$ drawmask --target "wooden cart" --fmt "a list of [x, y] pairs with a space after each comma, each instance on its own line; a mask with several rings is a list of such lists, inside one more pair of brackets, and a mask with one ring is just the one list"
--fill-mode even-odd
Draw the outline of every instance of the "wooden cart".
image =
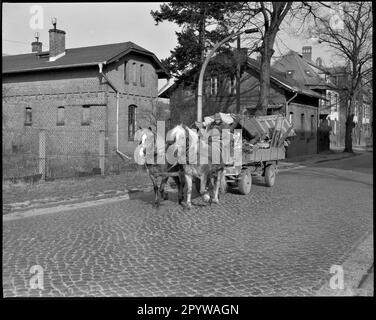
[[224, 173], [225, 179], [222, 183], [221, 188], [223, 192], [227, 189], [227, 185], [231, 185], [233, 187], [237, 187], [240, 193], [245, 195], [251, 191], [252, 181], [252, 176], [264, 176], [266, 186], [271, 187], [274, 185], [278, 166], [278, 161], [284, 159], [285, 159], [285, 146], [280, 147], [273, 147], [266, 149], [257, 149], [247, 153], [243, 153], [242, 166], [226, 166]]

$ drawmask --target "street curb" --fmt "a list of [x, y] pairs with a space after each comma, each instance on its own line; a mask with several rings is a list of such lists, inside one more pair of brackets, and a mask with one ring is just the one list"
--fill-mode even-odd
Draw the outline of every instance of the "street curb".
[[[93, 199], [76, 199], [72, 201], [62, 201], [58, 204], [59, 203], [49, 203], [44, 206], [29, 208], [25, 208], [11, 212], [12, 213], [3, 214], [3, 222], [21, 219], [29, 217], [43, 215], [52, 213], [61, 212], [78, 209], [84, 208], [121, 201], [130, 200], [130, 194], [137, 193], [147, 193], [152, 191], [152, 187], [146, 187], [144, 188], [136, 189], [136, 188], [129, 190], [124, 194], [116, 196], [111, 196]], [[171, 192], [177, 191], [167, 186], [166, 187], [165, 191]]]
[[103, 204], [125, 200], [129, 200], [129, 193], [121, 196], [88, 201], [76, 203], [67, 203], [60, 205], [51, 207], [37, 208], [22, 211], [18, 211], [3, 215], [3, 222], [11, 221], [30, 217], [48, 214], [78, 209], [82, 208], [86, 208]]
[[373, 232], [369, 232], [355, 247], [348, 258], [344, 262], [341, 266], [343, 267], [344, 281], [344, 289], [330, 289], [329, 280], [326, 280], [324, 285], [316, 292], [315, 296], [373, 296], [374, 293], [364, 289], [359, 288], [362, 281], [374, 264], [373, 247]]

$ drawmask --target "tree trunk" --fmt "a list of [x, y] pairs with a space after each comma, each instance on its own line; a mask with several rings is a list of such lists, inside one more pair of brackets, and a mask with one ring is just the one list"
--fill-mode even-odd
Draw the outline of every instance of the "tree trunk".
[[266, 115], [269, 103], [270, 87], [270, 66], [271, 58], [274, 52], [273, 48], [275, 35], [271, 35], [268, 37], [265, 35], [264, 43], [261, 49], [261, 54], [260, 77], [260, 91], [259, 100], [256, 107], [256, 113], [255, 111], [256, 116]]
[[345, 126], [346, 129], [345, 134], [345, 147], [344, 152], [348, 152], [353, 153], [352, 144], [352, 133], [354, 126], [353, 117], [354, 119], [354, 114], [352, 113], [347, 116]]

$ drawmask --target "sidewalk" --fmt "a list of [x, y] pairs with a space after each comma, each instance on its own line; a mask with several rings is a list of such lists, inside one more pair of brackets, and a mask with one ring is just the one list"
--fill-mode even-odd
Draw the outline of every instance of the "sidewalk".
[[[3, 214], [32, 209], [55, 206], [67, 203], [74, 203], [108, 198], [125, 195], [129, 193], [141, 191], [152, 191], [152, 186], [151, 181], [145, 170], [141, 168], [132, 172], [126, 172], [119, 175], [101, 176], [86, 178], [80, 178], [62, 179], [46, 182], [39, 182], [34, 184], [22, 183], [3, 183]], [[331, 151], [326, 153], [286, 159], [280, 162], [278, 166], [280, 171], [291, 169], [302, 165], [307, 166], [326, 161], [330, 161], [342, 159], [359, 155], [357, 154], [350, 154], [337, 151]]]
[[316, 154], [296, 157], [291, 158], [287, 158], [284, 160], [279, 162], [278, 165], [279, 170], [301, 166], [308, 166], [313, 165], [319, 163], [344, 159], [349, 158], [360, 155], [362, 153], [345, 153], [341, 150], [330, 150], [330, 151], [323, 153]]

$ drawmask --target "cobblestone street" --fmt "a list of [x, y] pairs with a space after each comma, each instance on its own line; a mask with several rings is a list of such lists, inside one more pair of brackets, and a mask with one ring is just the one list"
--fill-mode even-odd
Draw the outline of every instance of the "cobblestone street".
[[[331, 275], [329, 271], [332, 264], [341, 264], [357, 243], [373, 231], [373, 187], [372, 174], [322, 166], [308, 167], [280, 173], [273, 188], [265, 187], [262, 180], [255, 180], [250, 195], [245, 196], [233, 191], [222, 196], [219, 205], [206, 205], [196, 198], [192, 210], [188, 211], [177, 205], [177, 195], [171, 192], [169, 201], [164, 201], [159, 209], [152, 208], [153, 194], [141, 194], [133, 199], [91, 207], [3, 222], [3, 292], [5, 297], [18, 296], [267, 296], [290, 296], [313, 295]], [[35, 264], [44, 268], [44, 289], [31, 289], [29, 283], [32, 276], [30, 269]]]

